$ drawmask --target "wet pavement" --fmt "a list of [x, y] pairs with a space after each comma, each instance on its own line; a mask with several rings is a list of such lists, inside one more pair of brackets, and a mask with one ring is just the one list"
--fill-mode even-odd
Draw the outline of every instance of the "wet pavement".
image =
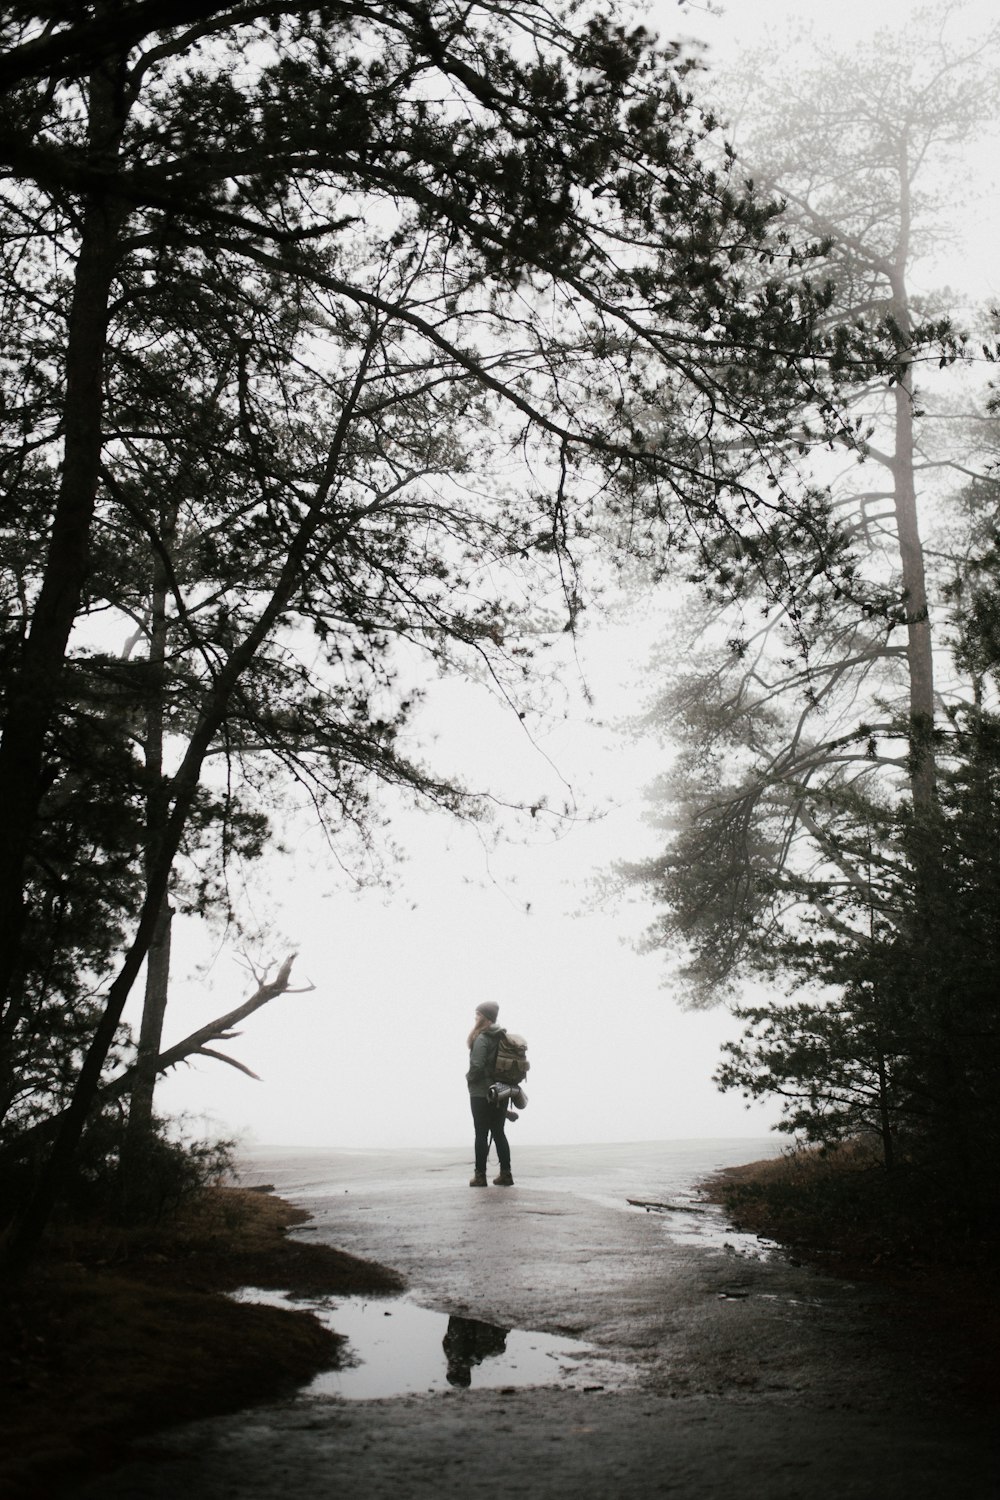
[[[265, 1154], [253, 1169], [314, 1216], [301, 1233], [395, 1266], [408, 1278], [407, 1294], [395, 1301], [331, 1304], [323, 1314], [350, 1339], [358, 1364], [290, 1401], [182, 1428], [157, 1440], [147, 1457], [77, 1492], [107, 1500], [216, 1500], [297, 1494], [362, 1500], [505, 1496], [524, 1488], [541, 1497], [671, 1496], [686, 1500], [724, 1495], [749, 1500], [903, 1500], [903, 1496], [998, 1500], [994, 1418], [962, 1409], [959, 1369], [886, 1292], [825, 1277], [754, 1241], [734, 1235], [693, 1189], [709, 1169], [755, 1155], [743, 1141], [692, 1154], [668, 1147], [525, 1149], [519, 1155], [513, 1189], [470, 1190], [461, 1152]], [[651, 1210], [629, 1204], [629, 1198], [665, 1206]]]

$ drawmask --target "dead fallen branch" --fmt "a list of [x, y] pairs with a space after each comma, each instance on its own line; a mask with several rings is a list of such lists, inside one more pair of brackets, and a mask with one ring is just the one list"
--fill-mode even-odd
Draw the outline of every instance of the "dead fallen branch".
[[[257, 982], [257, 988], [249, 998], [234, 1009], [208, 1023], [159, 1055], [156, 1064], [157, 1076], [190, 1057], [198, 1055], [212, 1057], [225, 1062], [253, 1078], [259, 1077], [244, 1064], [211, 1046], [211, 1042], [232, 1040], [240, 1034], [232, 1028], [282, 993], [304, 993], [316, 989], [311, 983], [293, 989], [289, 984], [291, 968], [296, 956], [293, 952], [285, 959], [272, 980], [266, 979], [267, 971], [248, 964]], [[22, 1133], [16, 1144], [18, 1154], [26, 1156], [42, 1147], [54, 1137], [64, 1116], [57, 1114], [35, 1123]], [[133, 1065], [99, 1090], [98, 1099], [101, 1103], [114, 1102], [129, 1093], [134, 1083], [136, 1071]]]
[[[193, 1056], [206, 1056], [225, 1062], [252, 1078], [259, 1080], [259, 1076], [243, 1063], [211, 1046], [213, 1042], [232, 1040], [241, 1034], [232, 1028], [282, 993], [306, 993], [316, 988], [310, 983], [293, 989], [289, 984], [291, 970], [296, 954], [292, 953], [285, 959], [272, 980], [266, 978], [267, 971], [251, 968], [258, 985], [256, 991], [238, 1007], [206, 1024], [158, 1056], [156, 1064], [157, 1076]], [[131, 1067], [101, 1090], [102, 1100], [113, 1100], [129, 1092], [136, 1069]]]
[[628, 1198], [627, 1202], [632, 1206], [642, 1207], [648, 1212], [699, 1213], [704, 1213], [708, 1211], [706, 1208], [688, 1204], [679, 1205], [649, 1200], [643, 1200]]

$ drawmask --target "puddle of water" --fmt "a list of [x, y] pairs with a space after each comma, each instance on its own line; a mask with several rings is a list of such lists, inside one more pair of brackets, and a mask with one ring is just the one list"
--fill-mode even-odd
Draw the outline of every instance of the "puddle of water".
[[236, 1299], [310, 1310], [327, 1326], [349, 1339], [348, 1357], [356, 1362], [341, 1370], [321, 1372], [307, 1388], [306, 1394], [362, 1400], [471, 1388], [480, 1389], [561, 1385], [569, 1388], [618, 1389], [630, 1380], [632, 1372], [604, 1356], [596, 1347], [571, 1338], [505, 1328], [482, 1321], [433, 1312], [404, 1299], [371, 1299], [352, 1296], [333, 1301], [292, 1298], [289, 1294], [250, 1287], [235, 1293]]
[[732, 1228], [715, 1206], [692, 1200], [685, 1212], [684, 1195], [678, 1194], [676, 1203], [661, 1206], [631, 1203], [632, 1211], [655, 1213], [662, 1218], [665, 1230], [671, 1239], [683, 1244], [695, 1244], [711, 1249], [727, 1251], [746, 1259], [768, 1260], [781, 1253], [781, 1246], [765, 1238]]

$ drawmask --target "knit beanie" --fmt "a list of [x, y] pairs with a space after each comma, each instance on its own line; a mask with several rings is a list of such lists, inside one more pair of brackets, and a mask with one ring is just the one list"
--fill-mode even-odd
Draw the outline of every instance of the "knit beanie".
[[498, 1017], [499, 1007], [497, 1003], [490, 1001], [479, 1003], [476, 1008], [477, 1013], [487, 1017], [490, 1021], [495, 1023]]

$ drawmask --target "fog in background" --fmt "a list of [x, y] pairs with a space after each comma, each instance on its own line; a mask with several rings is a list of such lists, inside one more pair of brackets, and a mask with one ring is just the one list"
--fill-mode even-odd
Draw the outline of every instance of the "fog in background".
[[[431, 682], [415, 724], [411, 752], [503, 802], [569, 804], [573, 814], [557, 826], [540, 818], [511, 818], [512, 840], [495, 844], [496, 827], [472, 827], [386, 801], [390, 835], [406, 858], [389, 869], [393, 889], [355, 889], [302, 806], [281, 825], [288, 848], [246, 872], [248, 911], [271, 932], [250, 954], [259, 963], [297, 951], [292, 983], [314, 988], [281, 996], [251, 1018], [228, 1050], [261, 1077], [257, 1082], [213, 1060], [185, 1066], [160, 1081], [159, 1111], [185, 1114], [192, 1129], [252, 1143], [341, 1147], [470, 1144], [465, 1039], [478, 1000], [498, 1001], [501, 1021], [530, 1041], [529, 1109], [511, 1132], [515, 1169], [517, 1142], [562, 1143], [765, 1135], [779, 1115], [774, 1103], [747, 1108], [737, 1096], [719, 1094], [711, 1080], [722, 1043], [740, 1030], [724, 1008], [694, 1013], [679, 1009], [662, 955], [639, 955], [633, 945], [653, 913], [639, 905], [612, 906], [593, 882], [617, 858], [640, 858], [656, 846], [643, 820], [643, 789], [664, 765], [663, 748], [627, 737], [615, 726], [639, 710], [652, 685], [645, 666], [660, 633], [666, 602], [641, 596], [618, 601], [610, 623], [591, 621], [576, 644], [566, 638], [550, 647], [548, 667], [558, 678], [551, 717], [528, 730], [480, 684]], [[635, 10], [665, 37], [698, 34], [720, 65], [761, 40], [763, 30], [814, 20], [820, 30], [834, 19], [838, 47], [883, 25], [905, 24], [910, 4], [841, 0], [835, 10], [819, 0], [730, 0], [722, 17], [661, 1]], [[231, 937], [176, 921], [174, 968], [164, 1047], [237, 1004], [255, 987]], [[984, 299], [1000, 293], [995, 268], [995, 183], [986, 148], [977, 160], [977, 210], [958, 226], [963, 238], [934, 274]], [[964, 6], [965, 18], [991, 18], [992, 4]]]

